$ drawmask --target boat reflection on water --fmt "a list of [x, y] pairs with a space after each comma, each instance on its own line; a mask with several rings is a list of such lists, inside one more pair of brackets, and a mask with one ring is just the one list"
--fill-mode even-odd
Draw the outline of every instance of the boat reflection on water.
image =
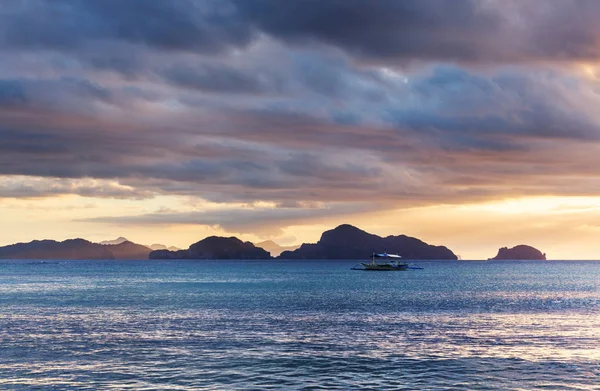
[[[399, 261], [402, 257], [397, 254], [389, 254], [386, 252], [382, 253], [373, 253], [372, 256], [371, 262], [363, 262], [357, 265], [352, 268], [354, 270], [377, 271], [400, 271], [414, 269], [422, 269], [421, 267], [404, 262]], [[386, 259], [386, 262], [376, 262], [375, 259]]]

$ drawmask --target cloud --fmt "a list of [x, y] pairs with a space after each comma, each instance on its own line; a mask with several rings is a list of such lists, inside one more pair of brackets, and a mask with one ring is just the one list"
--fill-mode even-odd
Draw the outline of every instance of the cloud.
[[376, 1], [367, 3], [353, 0], [313, 1], [296, 1], [282, 2], [267, 0], [236, 1], [237, 6], [250, 21], [262, 31], [292, 43], [321, 42], [342, 48], [354, 54], [379, 58], [401, 57], [423, 59], [438, 59], [477, 58], [479, 54], [481, 35], [470, 39], [466, 32], [483, 32], [497, 29], [501, 21], [496, 14], [479, 9], [475, 2], [460, 0], [450, 3], [442, 1], [406, 1], [402, 2]]
[[[407, 82], [407, 93], [416, 104], [405, 107], [390, 108], [391, 121], [400, 127], [406, 127], [426, 133], [433, 132], [467, 148], [486, 147], [481, 142], [487, 136], [494, 135], [597, 140], [600, 135], [596, 116], [573, 98], [577, 95], [588, 95], [588, 99], [597, 100], [598, 94], [588, 92], [581, 79], [549, 70], [510, 69], [491, 75], [481, 75], [453, 67], [438, 67], [430, 75], [418, 76]], [[490, 147], [502, 149], [511, 145], [490, 140]]]
[[114, 0], [108, 0], [96, 3], [82, 0], [35, 0], [33, 1], [8, 1], [0, 15], [0, 43], [7, 49], [48, 49], [62, 51], [76, 50], [88, 45], [106, 41], [120, 41], [152, 47], [165, 50], [192, 50], [204, 52], [219, 52], [228, 47], [244, 46], [253, 38], [246, 23], [238, 19], [235, 9], [226, 3], [213, 0], [198, 2], [185, 0], [169, 1], [151, 0], [140, 3], [131, 3]]
[[291, 208], [280, 207], [274, 208], [256, 207], [234, 208], [230, 207], [201, 211], [187, 212], [161, 211], [154, 213], [132, 216], [120, 216], [91, 218], [84, 221], [113, 224], [145, 225], [189, 225], [216, 226], [230, 233], [270, 235], [281, 233], [281, 229], [294, 224], [308, 223], [325, 219], [342, 218], [370, 210], [366, 204], [358, 203], [356, 204], [335, 204], [324, 207], [305, 208], [307, 207]]
[[[569, 7], [558, 1], [513, 2], [509, 1], [337, 1], [147, 1], [141, 2], [10, 1], [0, 11], [0, 47], [8, 57], [0, 65], [0, 173], [12, 180], [0, 190], [5, 197], [38, 197], [69, 193], [92, 197], [142, 198], [175, 195], [201, 198], [223, 204], [269, 201], [286, 212], [273, 218], [266, 209], [259, 219], [299, 221], [316, 211], [297, 212], [288, 206], [309, 204], [328, 205], [369, 203], [378, 210], [414, 205], [469, 202], [525, 194], [592, 194], [598, 191], [595, 181], [600, 130], [598, 80], [588, 73], [579, 72], [577, 62], [595, 59], [597, 3], [582, 0]], [[209, 225], [227, 217], [220, 215], [193, 215]]]
[[105, 103], [110, 104], [112, 98], [110, 92], [88, 80], [67, 77], [53, 80], [36, 80], [26, 79], [0, 80], [0, 109], [25, 109], [29, 108], [54, 109], [65, 109], [69, 111], [91, 108], [94, 103]]
[[598, 59], [599, 30], [596, 21], [600, 15], [600, 6], [593, 0], [579, 0], [569, 4], [559, 1], [536, 0], [527, 2], [458, 0], [450, 2], [442, 0], [376, 1], [346, 0], [315, 1], [295, 0], [281, 2], [277, 0], [236, 0], [235, 4], [244, 16], [259, 30], [292, 44], [322, 43], [343, 49], [361, 59], [368, 58], [378, 61], [450, 61], [480, 63], [507, 62], [524, 62], [544, 60]]
[[153, 193], [121, 185], [113, 181], [89, 179], [77, 180], [73, 179], [24, 177], [18, 176], [4, 177], [0, 176], [0, 198], [43, 198], [43, 197], [73, 194], [88, 197], [105, 198], [128, 199], [142, 199], [152, 197]]
[[[298, 201], [327, 202], [355, 202], [372, 198], [382, 205], [411, 202], [415, 204], [485, 199], [503, 194], [552, 191], [568, 192], [559, 185], [586, 168], [587, 158], [580, 152], [593, 150], [599, 134], [594, 108], [598, 99], [590, 85], [575, 74], [564, 74], [552, 69], [515, 67], [476, 72], [444, 64], [405, 74], [378, 68], [355, 68], [350, 63], [312, 54], [308, 57], [315, 67], [339, 67], [340, 88], [349, 94], [317, 92], [311, 87], [290, 87], [288, 96], [246, 98], [233, 93], [232, 99], [208, 98], [203, 91], [173, 89], [171, 85], [150, 100], [147, 83], [128, 85], [65, 80], [18, 80], [2, 90], [23, 98], [6, 100], [0, 128], [0, 174], [73, 179], [90, 178], [111, 180], [147, 195], [177, 194], [194, 195], [218, 202], [252, 202], [262, 200], [283, 204]], [[190, 94], [212, 102], [211, 108], [179, 106], [172, 110], [164, 97]], [[579, 150], [572, 163], [564, 168], [555, 167], [571, 158], [566, 154], [547, 153], [558, 146], [565, 150]], [[554, 169], [562, 173], [561, 181], [553, 183], [541, 177]], [[520, 186], [498, 187], [487, 179], [491, 176]], [[584, 193], [594, 188], [587, 180], [575, 188]], [[44, 87], [55, 85], [53, 99]], [[298, 80], [292, 70], [286, 77]], [[137, 192], [130, 192], [132, 198], [140, 197]], [[314, 96], [318, 103], [305, 101]], [[122, 105], [125, 96], [132, 100]]]
[[346, 52], [357, 60], [391, 65], [438, 61], [477, 64], [512, 63], [528, 63], [540, 61], [578, 61], [598, 59], [600, 30], [597, 26], [600, 8], [596, 0], [576, 0], [568, 3], [558, 0], [505, 1], [445, 0], [410, 0], [400, 1], [374, 0], [367, 2], [359, 0], [205, 0], [200, 2], [188, 0], [129, 2], [114, 0], [91, 2], [83, 0], [43, 0], [21, 1], [7, 1], [0, 13], [0, 47], [5, 50], [28, 51], [49, 51], [70, 54], [98, 69], [113, 69], [132, 76], [136, 70], [147, 66], [133, 55], [149, 50], [177, 54], [182, 52], [211, 55], [226, 55], [249, 48], [266, 35], [294, 47], [327, 46]]
[[225, 65], [217, 66], [204, 64], [196, 67], [180, 66], [172, 67], [163, 71], [162, 76], [167, 81], [183, 88], [191, 88], [211, 92], [234, 93], [260, 93], [275, 89], [267, 75], [254, 74], [234, 69]]

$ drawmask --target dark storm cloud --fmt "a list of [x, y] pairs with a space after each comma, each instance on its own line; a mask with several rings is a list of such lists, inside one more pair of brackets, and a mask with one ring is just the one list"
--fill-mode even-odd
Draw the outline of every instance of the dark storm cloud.
[[273, 85], [269, 85], [270, 81], [265, 77], [262, 81], [260, 75], [250, 73], [239, 70], [224, 65], [218, 66], [205, 64], [197, 67], [181, 66], [172, 67], [163, 71], [162, 75], [165, 80], [178, 86], [185, 88], [189, 88], [212, 92], [235, 93], [257, 93], [264, 92], [275, 89]]
[[[55, 50], [79, 56], [94, 67], [132, 74], [135, 68], [147, 66], [126, 53], [138, 50], [125, 44], [150, 48], [160, 51], [186, 51], [198, 53], [224, 53], [231, 49], [243, 49], [264, 34], [294, 45], [323, 44], [337, 47], [360, 58], [394, 63], [401, 61], [513, 62], [543, 60], [596, 59], [599, 55], [600, 29], [597, 23], [600, 13], [600, 6], [596, 0], [551, 1], [534, 0], [523, 2], [494, 0], [488, 1], [464, 0], [406, 0], [400, 1], [378, 0], [228, 0], [181, 0], [167, 1], [157, 0], [135, 1], [38, 0], [24, 1], [11, 0], [4, 2], [0, 15], [0, 48], [18, 50]], [[92, 54], [101, 51], [103, 56]]]
[[269, 0], [238, 0], [234, 2], [249, 21], [260, 30], [291, 43], [321, 42], [341, 48], [359, 56], [383, 60], [435, 60], [477, 62], [547, 60], [596, 59], [600, 54], [598, 47], [600, 32], [597, 21], [600, 16], [600, 6], [596, 0], [577, 0], [570, 2], [544, 0], [521, 2], [506, 1], [444, 0], [369, 1], [355, 0], [291, 0], [287, 1]]
[[[319, 159], [320, 155], [343, 156], [343, 151], [348, 149], [380, 154], [387, 160], [413, 160], [419, 147], [431, 150], [506, 152], [530, 150], [530, 138], [597, 140], [600, 134], [598, 127], [588, 115], [570, 102], [575, 99], [564, 95], [571, 88], [577, 95], [578, 79], [558, 74], [512, 70], [497, 74], [481, 75], [450, 67], [440, 67], [429, 73], [413, 75], [395, 85], [384, 79], [378, 81], [369, 73], [341, 70], [348, 96], [331, 100], [328, 95], [316, 105], [308, 105], [301, 99], [290, 104], [307, 111], [303, 114], [288, 113], [275, 105], [258, 111], [244, 109], [244, 99], [230, 106], [216, 107], [212, 114], [187, 112], [167, 117], [162, 123], [108, 122], [92, 113], [86, 120], [76, 120], [74, 115], [95, 101], [106, 103], [116, 102], [116, 93], [91, 82], [69, 79], [54, 81], [10, 81], [0, 85], [2, 100], [6, 106], [21, 105], [23, 109], [61, 107], [55, 117], [37, 118], [35, 110], [12, 124], [4, 117], [0, 131], [4, 142], [0, 145], [5, 162], [1, 168], [4, 174], [105, 178], [138, 176], [186, 182], [224, 183], [229, 182], [254, 187], [272, 187], [293, 186], [297, 175], [302, 172], [315, 175], [315, 183], [320, 179], [342, 182], [348, 177], [365, 178], [382, 175], [375, 165], [360, 168], [360, 164], [339, 166], [335, 162]], [[256, 144], [240, 149], [225, 147], [216, 158], [210, 150], [218, 151], [220, 145], [213, 143], [200, 150], [186, 140], [194, 135], [232, 141], [236, 140]], [[362, 92], [366, 82], [386, 99], [371, 101]], [[351, 121], [339, 119], [346, 113], [351, 116]], [[136, 97], [145, 95], [133, 87]], [[289, 159], [280, 155], [292, 152]]]
[[69, 114], [42, 109], [40, 110], [26, 107], [19, 110], [0, 110], [0, 175], [23, 175], [49, 177], [74, 178], [90, 177], [99, 178], [111, 178], [134, 175], [130, 172], [138, 163], [150, 157], [159, 160], [169, 151], [168, 146], [176, 146], [177, 142], [169, 142], [170, 137], [159, 130], [149, 130], [144, 132], [144, 137], [139, 137], [139, 126], [100, 120], [88, 114], [82, 115], [75, 111]]
[[12, 1], [3, 2], [3, 9], [0, 13], [0, 42], [5, 48], [18, 49], [29, 49], [76, 50], [99, 41], [120, 41], [150, 46], [158, 49], [191, 50], [206, 52], [219, 52], [228, 47], [245, 46], [253, 37], [247, 25], [236, 16], [236, 10], [225, 2], [214, 0], [195, 1], [187, 0], [166, 1], [158, 0], [136, 1], [105, 0], [101, 1], [73, 0], [50, 0]]
[[24, 89], [22, 85], [19, 81], [13, 80], [0, 80], [0, 107], [17, 105], [26, 103], [27, 100]]
[[[73, 194], [138, 198], [166, 194], [200, 197], [217, 202], [271, 201], [279, 205], [307, 202], [358, 202], [369, 198], [375, 205], [399, 202], [448, 202], [522, 193], [568, 192], [559, 185], [583, 172], [588, 178], [599, 174], [590, 157], [600, 137], [597, 113], [599, 82], [586, 79], [563, 62], [594, 57], [598, 14], [595, 2], [528, 1], [357, 1], [351, 0], [257, 1], [49, 1], [4, 2], [0, 14], [0, 144], [0, 175], [43, 177], [46, 181], [94, 178], [121, 184], [105, 191], [101, 185], [62, 183], [6, 187], [5, 195]], [[582, 178], [577, 188], [582, 194], [597, 189]], [[419, 60], [421, 67], [397, 66], [405, 60]], [[203, 215], [208, 225], [225, 217]], [[530, 62], [560, 60], [560, 66]], [[573, 154], [551, 152], [560, 148], [578, 152]], [[554, 170], [561, 178], [549, 178]]]
[[[584, 83], [578, 78], [547, 70], [530, 71], [526, 69], [514, 69], [491, 75], [481, 75], [453, 67], [438, 67], [429, 75], [413, 78], [405, 84], [409, 95], [418, 101], [419, 105], [389, 109], [390, 121], [398, 126], [412, 129], [424, 135], [436, 136], [460, 148], [487, 148], [501, 150], [520, 147], [516, 143], [525, 142], [524, 138], [543, 138], [600, 140], [600, 127], [590, 114], [580, 112], [579, 103], [568, 96], [568, 92], [586, 88]], [[499, 135], [504, 136], [504, 140], [498, 140]]]
[[[398, 57], [423, 59], [476, 59], [480, 57], [480, 41], [483, 35], [498, 29], [501, 21], [498, 15], [478, 9], [477, 4], [469, 0], [443, 1], [395, 1], [379, 0], [373, 1], [351, 0], [294, 0], [282, 2], [275, 0], [240, 0], [235, 2], [237, 6], [250, 21], [261, 30], [281, 39], [296, 43], [315, 41], [333, 45], [358, 54], [383, 58]], [[473, 34], [471, 38], [466, 32]]]
[[[368, 166], [324, 158], [317, 153], [287, 153], [279, 148], [267, 148], [261, 145], [236, 146], [225, 139], [217, 142], [184, 133], [176, 134], [160, 128], [140, 130], [137, 126], [92, 120], [87, 118], [69, 118], [66, 127], [58, 116], [39, 118], [46, 123], [35, 123], [36, 117], [28, 117], [23, 124], [21, 119], [0, 126], [0, 175], [23, 175], [36, 177], [73, 179], [82, 178], [115, 179], [140, 191], [122, 192], [136, 198], [141, 194], [175, 194], [206, 197], [218, 202], [237, 200], [250, 201], [265, 199], [276, 201], [323, 197], [330, 198], [323, 190], [334, 180], [340, 190], [354, 188], [356, 179], [365, 184], [380, 180], [381, 174], [375, 165]], [[46, 188], [48, 195], [57, 194], [48, 187], [41, 186], [31, 190], [31, 194], [41, 194]], [[74, 189], [75, 194], [93, 195], [91, 190], [84, 193], [82, 188]], [[104, 196], [101, 187], [96, 187], [99, 196]], [[311, 196], [302, 194], [313, 189]], [[141, 130], [144, 138], [138, 138]]]
[[69, 77], [61, 77], [63, 78], [52, 80], [18, 79], [12, 80], [0, 80], [0, 110], [8, 108], [13, 109], [39, 108], [46, 109], [62, 109], [68, 111], [76, 111], [88, 107], [95, 102], [112, 103], [112, 97], [110, 91], [88, 80]]

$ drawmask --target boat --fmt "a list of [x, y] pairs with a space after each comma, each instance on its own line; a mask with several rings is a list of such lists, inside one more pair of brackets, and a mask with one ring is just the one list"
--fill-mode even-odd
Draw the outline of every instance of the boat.
[[[409, 263], [404, 262], [400, 262], [401, 256], [397, 254], [389, 254], [386, 252], [382, 253], [373, 253], [372, 255], [371, 262], [362, 262], [351, 269], [355, 270], [378, 271], [394, 271], [407, 270], [415, 267], [410, 267]], [[387, 262], [376, 262], [375, 259], [387, 259]]]

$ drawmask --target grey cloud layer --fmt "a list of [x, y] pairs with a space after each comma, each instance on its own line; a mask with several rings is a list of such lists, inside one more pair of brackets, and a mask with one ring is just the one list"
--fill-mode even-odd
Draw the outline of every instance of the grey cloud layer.
[[[508, 1], [444, 0], [365, 1], [359, 0], [201, 0], [178, 0], [172, 1], [150, 0], [141, 2], [66, 0], [40, 0], [26, 1], [8, 0], [0, 13], [0, 44], [7, 49], [47, 49], [63, 51], [78, 51], [109, 41], [148, 46], [161, 50], [179, 50], [209, 53], [218, 53], [247, 46], [263, 33], [291, 43], [301, 44], [318, 42], [338, 47], [351, 53], [376, 59], [486, 61], [592, 59], [598, 56], [598, 20], [600, 8], [595, 0], [551, 1], [534, 0], [525, 2]], [[110, 62], [96, 60], [99, 66], [110, 66]]]
[[[370, 199], [369, 210], [404, 205], [487, 199], [503, 195], [546, 194], [596, 194], [600, 169], [592, 163], [600, 137], [599, 80], [577, 71], [578, 62], [598, 60], [600, 5], [594, 1], [416, 1], [294, 0], [126, 1], [6, 1], [0, 11], [0, 175], [42, 177], [47, 181], [0, 186], [0, 197], [36, 196], [68, 193], [134, 199], [164, 194], [192, 195], [219, 202], [271, 201], [283, 206], [308, 202], [356, 205]], [[320, 214], [314, 210], [302, 212], [286, 210], [271, 220], [300, 220]], [[90, 177], [122, 184], [102, 190], [101, 185], [77, 182]], [[134, 221], [147, 222], [155, 218], [182, 222], [182, 216], [162, 214]], [[198, 215], [207, 225], [226, 220], [223, 215]], [[271, 221], [270, 211], [258, 211], [258, 220]], [[251, 222], [257, 219], [231, 211], [232, 215]], [[340, 207], [335, 213], [350, 213], [351, 208]]]
[[117, 0], [94, 2], [83, 0], [51, 0], [15, 1], [10, 0], [4, 3], [1, 15], [2, 25], [1, 29], [2, 45], [10, 49], [51, 49], [64, 51], [80, 49], [94, 43], [113, 40], [151, 46], [160, 49], [173, 50], [182, 49], [213, 52], [218, 52], [227, 46], [242, 46], [247, 44], [252, 37], [247, 25], [238, 21], [235, 9], [224, 2], [216, 0], [191, 1], [187, 0], [168, 1], [152, 0], [140, 2], [124, 2]]

